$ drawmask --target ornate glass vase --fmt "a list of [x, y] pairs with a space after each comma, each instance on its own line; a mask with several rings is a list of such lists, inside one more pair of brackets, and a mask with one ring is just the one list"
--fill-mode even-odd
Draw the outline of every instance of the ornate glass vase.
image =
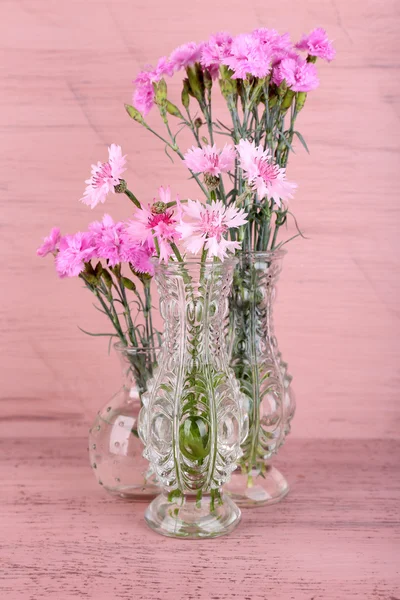
[[147, 384], [152, 375], [155, 366], [158, 349], [139, 347], [127, 347], [119, 343], [114, 346], [119, 358], [122, 368], [123, 384], [121, 388], [98, 413], [89, 433], [89, 453], [91, 465], [98, 482], [109, 492], [128, 499], [148, 501], [156, 496], [159, 491], [154, 475], [147, 461], [142, 457], [143, 445], [138, 434], [138, 417], [141, 407], [142, 396], [147, 388]]
[[243, 445], [243, 455], [240, 461], [240, 467], [233, 475], [226, 489], [238, 505], [244, 507], [276, 503], [289, 492], [289, 486], [285, 478], [270, 462], [271, 457], [278, 451], [290, 429], [290, 423], [295, 411], [295, 400], [290, 385], [292, 378], [287, 371], [287, 365], [282, 359], [274, 333], [273, 318], [273, 306], [276, 293], [276, 286], [282, 265], [282, 261], [285, 251], [280, 250], [273, 252], [241, 253], [234, 275], [234, 280], [229, 302], [229, 345], [230, 363], [240, 384], [241, 390], [247, 397], [247, 408], [249, 420], [249, 433]]
[[240, 511], [231, 499], [222, 493], [221, 488], [236, 467], [241, 454], [241, 444], [246, 433], [246, 418], [243, 412], [240, 388], [229, 365], [224, 336], [224, 318], [227, 311], [227, 299], [232, 281], [234, 260], [227, 260], [223, 263], [202, 263], [196, 259], [183, 262], [156, 265], [156, 277], [160, 298], [160, 308], [164, 323], [163, 343], [159, 356], [159, 364], [144, 396], [139, 422], [139, 433], [145, 445], [144, 455], [150, 462], [162, 487], [162, 493], [150, 504], [145, 513], [145, 520], [151, 528], [165, 536], [195, 538], [214, 537], [229, 533], [240, 521]]

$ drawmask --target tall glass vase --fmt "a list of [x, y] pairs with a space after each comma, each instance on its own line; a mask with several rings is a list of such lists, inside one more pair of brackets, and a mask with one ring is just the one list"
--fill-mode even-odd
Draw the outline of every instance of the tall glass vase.
[[270, 462], [271, 457], [278, 451], [290, 429], [290, 423], [295, 411], [295, 400], [290, 386], [292, 378], [287, 372], [287, 364], [283, 361], [274, 332], [273, 317], [273, 306], [276, 293], [276, 286], [282, 266], [282, 261], [285, 251], [280, 250], [273, 252], [242, 253], [235, 271], [232, 291], [230, 296], [229, 325], [229, 343], [230, 363], [240, 384], [241, 390], [247, 397], [247, 407], [249, 419], [249, 433], [243, 445], [243, 455], [240, 461], [240, 467], [233, 475], [226, 489], [238, 505], [243, 507], [276, 503], [289, 492], [289, 486], [285, 478]]
[[241, 454], [241, 443], [245, 436], [247, 422], [242, 409], [240, 389], [228, 364], [223, 323], [227, 308], [227, 299], [232, 280], [234, 260], [227, 260], [223, 263], [202, 263], [198, 259], [180, 263], [157, 264], [156, 277], [160, 298], [160, 308], [164, 323], [164, 335], [159, 357], [159, 365], [144, 397], [139, 423], [139, 433], [145, 445], [144, 455], [148, 458], [162, 487], [162, 493], [146, 508], [145, 519], [151, 528], [166, 536], [192, 538], [220, 536], [231, 531], [240, 521], [240, 511], [231, 499], [222, 493], [221, 488], [236, 467]]
[[158, 348], [140, 347], [127, 347], [118, 342], [114, 347], [118, 355], [122, 369], [122, 387], [104, 406], [97, 414], [89, 433], [89, 449], [90, 463], [97, 480], [108, 492], [129, 499], [139, 501], [148, 501], [155, 497], [159, 491], [153, 472], [142, 455], [143, 445], [138, 434], [138, 418], [142, 403], [142, 397], [147, 388], [147, 384], [153, 373], [158, 352]]

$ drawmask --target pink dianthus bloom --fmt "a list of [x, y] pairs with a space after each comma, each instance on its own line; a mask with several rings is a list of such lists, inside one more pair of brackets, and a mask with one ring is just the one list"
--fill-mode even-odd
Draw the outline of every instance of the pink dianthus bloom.
[[166, 56], [159, 59], [159, 60], [155, 70], [150, 66], [139, 73], [134, 81], [136, 88], [133, 95], [133, 106], [145, 116], [146, 116], [153, 106], [154, 104], [154, 92], [153, 83], [158, 82], [166, 75], [171, 76], [173, 75], [173, 65]]
[[187, 204], [182, 206], [183, 215], [177, 229], [182, 236], [183, 244], [187, 251], [196, 254], [204, 247], [208, 252], [209, 257], [215, 256], [223, 260], [227, 256], [228, 252], [233, 252], [241, 247], [241, 243], [227, 240], [224, 236], [230, 228], [235, 228], [239, 227], [247, 222], [247, 215], [244, 210], [225, 206], [222, 201], [214, 201], [210, 204], [204, 205], [198, 201], [188, 200]]
[[83, 271], [85, 263], [89, 261], [95, 255], [95, 248], [93, 244], [93, 237], [91, 233], [85, 232], [79, 232], [75, 234], [63, 236], [60, 241], [59, 250], [55, 260], [57, 273], [61, 278], [77, 276]]
[[[160, 262], [163, 261], [167, 262], [172, 253], [171, 243], [176, 243], [181, 237], [177, 230], [177, 221], [172, 209], [161, 213], [154, 209], [154, 205], [148, 208], [134, 209], [133, 219], [128, 222], [126, 229], [127, 235], [131, 241], [142, 245], [146, 244], [153, 249], [155, 244], [154, 239], [157, 241], [160, 252]], [[165, 188], [161, 187], [158, 190], [161, 201], [166, 204], [171, 201], [170, 187]]]
[[300, 41], [296, 45], [296, 49], [307, 51], [309, 55], [324, 59], [331, 62], [335, 57], [336, 51], [333, 47], [332, 42], [328, 38], [326, 32], [323, 28], [316, 28], [308, 35], [304, 34]]
[[261, 78], [266, 76], [270, 71], [271, 67], [272, 53], [270, 48], [266, 45], [262, 44], [260, 40], [250, 34], [242, 34], [233, 39], [230, 55], [222, 60], [223, 64], [229, 67], [234, 73], [232, 78], [240, 78], [245, 79], [249, 74]]
[[83, 203], [93, 208], [99, 203], [104, 203], [109, 192], [114, 193], [114, 187], [118, 185], [122, 174], [125, 170], [126, 156], [122, 156], [121, 147], [112, 143], [108, 150], [109, 154], [109, 158], [108, 162], [102, 163], [98, 162], [97, 165], [92, 165], [91, 178], [84, 182], [88, 184], [81, 200]]
[[37, 250], [37, 256], [44, 257], [51, 253], [55, 254], [57, 250], [61, 235], [60, 234], [60, 229], [57, 227], [53, 227], [49, 235], [50, 236], [45, 237], [43, 243]]
[[107, 260], [108, 265], [112, 267], [118, 264], [126, 262], [131, 263], [135, 270], [139, 272], [153, 274], [153, 266], [149, 259], [153, 255], [154, 247], [150, 248], [148, 244], [142, 246], [137, 243], [133, 243], [126, 232], [126, 225], [121, 222], [115, 223], [110, 215], [105, 214], [101, 222], [96, 221], [89, 225], [89, 230], [92, 234], [92, 244], [94, 247], [94, 254], [97, 258]]
[[101, 222], [95, 221], [89, 225], [89, 230], [92, 234], [92, 243], [95, 248], [95, 254], [97, 258], [107, 260], [110, 266], [114, 266], [122, 261], [121, 255], [121, 251], [123, 247], [123, 240], [122, 236], [124, 231], [124, 224], [120, 222], [119, 223], [115, 223], [110, 215], [105, 214]]
[[192, 66], [197, 62], [200, 62], [203, 45], [203, 43], [198, 44], [194, 42], [189, 42], [178, 47], [172, 52], [169, 59], [172, 64], [175, 71], [176, 71]]
[[255, 143], [242, 139], [236, 147], [238, 151], [240, 159], [240, 165], [249, 184], [257, 193], [260, 200], [266, 197], [273, 199], [277, 206], [281, 206], [281, 200], [285, 201], [292, 198], [297, 185], [286, 180], [286, 174], [284, 169], [273, 163], [268, 150], [263, 150], [262, 146], [255, 146]]
[[219, 176], [223, 172], [227, 172], [233, 169], [236, 156], [236, 152], [233, 146], [227, 143], [222, 150], [218, 150], [215, 144], [212, 146], [208, 145], [202, 148], [196, 147], [194, 146], [185, 153], [183, 162], [189, 169], [195, 173], [208, 173], [215, 176]]
[[292, 58], [284, 58], [273, 70], [273, 74], [272, 81], [279, 86], [284, 79], [288, 85], [294, 92], [307, 92], [315, 89], [319, 86], [319, 81], [315, 65], [300, 58], [296, 59]]
[[209, 40], [203, 45], [201, 55], [201, 61], [202, 66], [208, 68], [213, 77], [214, 78], [218, 77], [219, 68], [223, 63], [223, 59], [224, 59], [230, 56], [230, 52], [233, 39], [229, 33], [225, 32], [219, 32], [214, 35], [210, 36]]

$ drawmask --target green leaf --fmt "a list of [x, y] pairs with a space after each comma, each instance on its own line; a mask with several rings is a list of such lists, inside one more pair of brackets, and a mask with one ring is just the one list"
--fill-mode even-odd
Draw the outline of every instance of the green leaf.
[[121, 280], [124, 287], [132, 291], [136, 291], [136, 287], [133, 281], [126, 277], [122, 277]]
[[309, 155], [310, 153], [308, 147], [304, 139], [304, 138], [300, 132], [296, 131], [292, 132], [296, 135], [307, 152]]
[[125, 108], [128, 114], [132, 119], [141, 124], [144, 124], [144, 120], [143, 117], [139, 111], [132, 106], [127, 104], [125, 104]]

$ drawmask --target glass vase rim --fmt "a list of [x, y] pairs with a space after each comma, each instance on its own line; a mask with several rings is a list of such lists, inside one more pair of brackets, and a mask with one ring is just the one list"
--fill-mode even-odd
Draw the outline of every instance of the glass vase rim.
[[156, 269], [164, 269], [184, 267], [186, 265], [194, 265], [210, 267], [222, 267], [227, 266], [236, 265], [239, 259], [236, 255], [227, 257], [223, 261], [215, 262], [209, 259], [202, 263], [201, 256], [194, 256], [186, 257], [181, 261], [175, 260], [177, 261], [160, 262], [158, 257], [151, 257], [150, 260], [154, 265]]
[[127, 346], [122, 342], [120, 341], [113, 344], [115, 351], [121, 354], [135, 355], [140, 354], [148, 353], [161, 350], [161, 345], [145, 346], [141, 345], [137, 346]]
[[261, 250], [260, 251], [254, 250], [250, 251], [244, 250], [239, 250], [237, 255], [240, 260], [240, 256], [253, 256], [257, 257], [261, 256], [266, 257], [270, 257], [275, 259], [278, 258], [282, 258], [286, 255], [288, 251], [282, 248], [272, 250], [265, 250], [267, 251]]

